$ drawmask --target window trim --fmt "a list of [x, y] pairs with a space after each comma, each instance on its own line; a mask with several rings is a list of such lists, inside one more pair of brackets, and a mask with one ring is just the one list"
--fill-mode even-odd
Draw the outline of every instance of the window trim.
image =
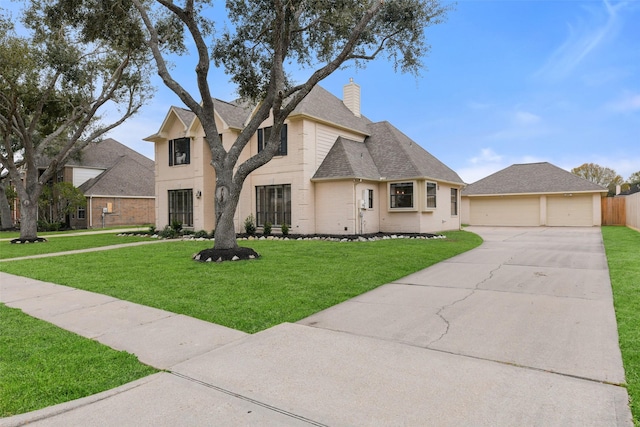
[[[416, 181], [412, 180], [410, 181], [405, 181], [389, 182], [387, 187], [389, 196], [388, 201], [388, 209], [391, 211], [416, 211], [416, 191], [417, 185]], [[411, 206], [393, 206], [398, 204], [397, 196], [411, 196]], [[407, 187], [410, 185], [411, 187], [411, 193], [409, 194], [401, 193], [403, 194], [392, 193], [393, 187], [398, 186], [403, 186]]]
[[[282, 125], [280, 137], [280, 147], [274, 156], [284, 156], [288, 155], [288, 126], [286, 123]], [[259, 128], [257, 132], [257, 149], [259, 154], [264, 149], [265, 141], [265, 135], [268, 129], [269, 133], [266, 139], [270, 136], [270, 132], [273, 126], [267, 126], [269, 127]]]
[[458, 188], [451, 188], [451, 216], [456, 216], [457, 218], [459, 211], [459, 202], [458, 200], [459, 192]]
[[[425, 210], [432, 210], [437, 208], [437, 199], [438, 183], [431, 181], [425, 181]], [[430, 187], [433, 191], [433, 194], [429, 194]], [[433, 202], [432, 206], [430, 206], [430, 200], [434, 201]]]
[[[255, 210], [256, 226], [262, 227], [267, 220], [271, 220], [271, 225], [278, 227], [282, 226], [284, 223], [291, 227], [292, 215], [292, 187], [290, 183], [288, 184], [282, 184], [255, 186], [255, 202], [256, 200]], [[268, 206], [263, 207], [260, 197], [260, 191], [268, 191], [268, 189], [280, 189], [282, 192], [282, 205], [279, 211], [277, 206], [275, 212], [267, 211], [261, 211], [260, 209], [267, 209]], [[271, 203], [266, 200], [266, 194], [264, 204], [269, 205]]]
[[[168, 220], [169, 226], [176, 219], [181, 221], [183, 227], [194, 227], [194, 212], [193, 189], [189, 188], [190, 189], [177, 189], [167, 190], [167, 200]], [[177, 194], [180, 193], [184, 193], [186, 197], [184, 199], [186, 205], [185, 210], [172, 212], [172, 194]], [[179, 219], [175, 217], [179, 215]]]
[[[169, 167], [177, 166], [189, 165], [190, 163], [191, 138], [186, 137], [184, 138], [178, 138], [172, 139], [168, 141], [169, 153]], [[186, 141], [186, 150], [185, 157], [184, 161], [178, 162], [176, 156], [176, 147], [177, 143], [184, 144]]]

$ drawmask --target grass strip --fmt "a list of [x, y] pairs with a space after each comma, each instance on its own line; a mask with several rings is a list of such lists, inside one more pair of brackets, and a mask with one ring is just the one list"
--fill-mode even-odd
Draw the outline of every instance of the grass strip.
[[619, 342], [623, 360], [631, 408], [635, 425], [640, 427], [640, 232], [624, 227], [607, 226], [602, 228], [602, 232], [608, 263], [614, 298], [614, 303], [618, 327]]
[[156, 372], [154, 368], [141, 364], [134, 355], [114, 350], [97, 342], [87, 339], [25, 314], [20, 310], [0, 304], [0, 376], [0, 418], [20, 414], [108, 390]]
[[[100, 228], [77, 229], [60, 231], [38, 232], [38, 237], [54, 237], [65, 236], [71, 234], [88, 234], [106, 231], [112, 231], [117, 234], [121, 230], [133, 230], [135, 229], [144, 232], [149, 231], [149, 225], [135, 225], [131, 226], [119, 226]], [[19, 231], [0, 231], [0, 239], [10, 239], [17, 238], [21, 235]]]
[[13, 244], [8, 241], [0, 241], [0, 259], [7, 259], [35, 255], [45, 254], [75, 250], [137, 242], [142, 241], [149, 241], [149, 237], [123, 236], [118, 236], [115, 234], [96, 234], [94, 235], [72, 236], [64, 237], [48, 240], [47, 242], [37, 243]]
[[448, 239], [421, 240], [393, 239], [371, 242], [283, 241], [240, 241], [262, 255], [259, 259], [241, 262], [199, 263], [192, 260], [192, 255], [210, 246], [211, 242], [186, 241], [126, 248], [110, 251], [1, 263], [0, 270], [10, 273], [109, 295], [121, 299], [186, 315], [250, 333], [254, 333], [284, 322], [294, 322], [365, 292], [478, 246], [482, 241], [478, 235], [462, 231], [447, 232]]

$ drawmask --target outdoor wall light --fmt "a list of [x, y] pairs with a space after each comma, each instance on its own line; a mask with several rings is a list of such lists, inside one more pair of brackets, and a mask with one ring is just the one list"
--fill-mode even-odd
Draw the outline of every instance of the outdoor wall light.
[[202, 193], [199, 189], [196, 193], [196, 198], [200, 199], [202, 195]]

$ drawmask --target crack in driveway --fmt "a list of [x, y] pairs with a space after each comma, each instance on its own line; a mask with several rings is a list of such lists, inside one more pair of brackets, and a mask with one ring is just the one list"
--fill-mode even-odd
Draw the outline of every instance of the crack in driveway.
[[488, 277], [487, 277], [475, 284], [475, 285], [467, 295], [448, 304], [441, 307], [435, 314], [445, 323], [445, 329], [441, 335], [437, 338], [433, 340], [426, 344], [425, 348], [429, 348], [434, 344], [441, 340], [448, 334], [450, 327], [450, 323], [444, 315], [443, 312], [447, 309], [451, 308], [457, 304], [466, 300], [476, 293], [477, 290], [480, 290], [481, 285], [493, 278], [495, 273], [499, 270], [512, 259], [512, 257], [494, 269], [490, 271]]

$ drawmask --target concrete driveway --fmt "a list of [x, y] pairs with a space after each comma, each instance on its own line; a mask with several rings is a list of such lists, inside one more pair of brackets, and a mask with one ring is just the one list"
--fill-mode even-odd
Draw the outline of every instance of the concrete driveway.
[[[36, 289], [54, 286], [28, 282], [35, 292], [31, 296], [27, 286], [3, 287], [8, 306], [23, 307], [52, 322], [80, 333], [93, 325], [88, 319], [116, 319], [125, 327], [115, 330], [98, 323], [91, 337], [150, 361], [168, 352], [176, 357], [149, 362], [167, 371], [97, 396], [0, 421], [0, 425], [12, 426], [34, 421], [36, 425], [200, 425], [463, 426], [632, 426], [617, 335], [609, 277], [599, 228], [468, 228], [486, 240], [481, 247], [381, 287], [294, 324], [283, 324], [253, 335], [234, 334], [206, 322], [187, 322], [175, 315], [147, 313], [148, 308], [128, 304], [124, 311], [117, 300], [105, 304], [103, 296], [82, 292], [86, 305], [59, 315], [48, 305], [52, 299], [36, 296]], [[136, 328], [122, 318], [124, 312], [136, 319], [143, 313], [161, 318], [162, 328], [151, 320]], [[176, 338], [175, 342], [143, 339], [155, 330]], [[193, 348], [188, 355], [179, 348]]]

